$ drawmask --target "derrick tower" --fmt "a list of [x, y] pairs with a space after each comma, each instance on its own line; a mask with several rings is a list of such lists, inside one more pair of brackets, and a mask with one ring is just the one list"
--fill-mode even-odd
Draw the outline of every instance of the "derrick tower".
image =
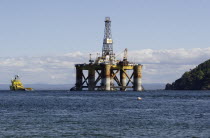
[[110, 17], [106, 17], [105, 20], [105, 25], [104, 34], [103, 45], [102, 52], [102, 56], [104, 59], [107, 55], [112, 56], [113, 56], [113, 43], [111, 31], [111, 22]]

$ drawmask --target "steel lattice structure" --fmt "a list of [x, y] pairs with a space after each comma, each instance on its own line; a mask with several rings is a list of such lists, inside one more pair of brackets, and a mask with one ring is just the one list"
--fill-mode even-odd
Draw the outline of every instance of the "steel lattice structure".
[[103, 44], [102, 53], [102, 57], [104, 57], [108, 55], [111, 55], [109, 56], [113, 55], [113, 44], [111, 30], [111, 22], [110, 17], [106, 17], [105, 20], [105, 24], [104, 35]]

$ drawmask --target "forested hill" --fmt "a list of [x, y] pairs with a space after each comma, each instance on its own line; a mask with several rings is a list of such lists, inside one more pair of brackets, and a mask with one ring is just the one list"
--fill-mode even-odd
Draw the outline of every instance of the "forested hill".
[[165, 89], [168, 90], [210, 90], [210, 60], [208, 60], [203, 63], [199, 64], [196, 68], [193, 69], [188, 72], [185, 72], [180, 79], [177, 80], [171, 84], [166, 84], [166, 85]]

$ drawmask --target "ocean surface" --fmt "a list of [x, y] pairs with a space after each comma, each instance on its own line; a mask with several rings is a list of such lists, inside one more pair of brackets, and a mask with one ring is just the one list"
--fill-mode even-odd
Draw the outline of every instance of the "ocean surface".
[[[210, 91], [158, 91], [136, 92], [90, 92], [86, 91], [80, 92], [58, 91], [44, 91], [22, 92], [0, 91], [0, 137], [80, 137], [96, 137], [133, 138], [146, 137], [161, 138], [168, 137], [181, 138], [185, 137], [194, 138], [198, 137], [203, 138], [210, 138]], [[143, 100], [137, 100], [137, 97], [141, 97]]]

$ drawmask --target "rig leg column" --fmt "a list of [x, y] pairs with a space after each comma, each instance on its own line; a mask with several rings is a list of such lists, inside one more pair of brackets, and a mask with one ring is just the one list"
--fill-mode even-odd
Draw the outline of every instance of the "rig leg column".
[[77, 91], [81, 91], [82, 89], [82, 76], [83, 72], [82, 69], [81, 69], [78, 67], [76, 67], [76, 89]]
[[122, 88], [119, 89], [122, 91], [126, 91], [126, 87], [125, 89], [126, 83], [126, 75], [124, 71], [122, 70], [120, 70], [120, 83], [122, 84]]
[[104, 71], [105, 73], [104, 69], [105, 68], [101, 69], [101, 83], [100, 87], [101, 85], [101, 90], [105, 90], [105, 75]]
[[111, 86], [110, 90], [113, 91], [114, 90], [113, 86], [114, 88], [114, 81], [113, 74], [114, 76], [113, 70], [111, 70], [110, 81], [110, 88]]
[[109, 65], [105, 65], [105, 73], [104, 71], [105, 75], [105, 89], [106, 91], [110, 91], [110, 70], [111, 66]]
[[94, 91], [95, 89], [95, 70], [96, 69], [92, 68], [88, 70], [88, 90], [90, 91]]
[[141, 75], [142, 65], [135, 65], [134, 68], [134, 91], [142, 91], [142, 84], [141, 80], [142, 74]]

